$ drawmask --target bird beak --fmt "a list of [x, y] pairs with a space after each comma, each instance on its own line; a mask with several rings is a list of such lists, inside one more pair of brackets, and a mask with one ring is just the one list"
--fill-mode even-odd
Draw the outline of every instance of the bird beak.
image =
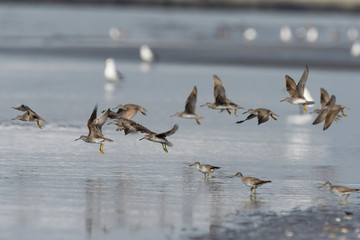
[[235, 175], [234, 175], [228, 178], [233, 178], [237, 176]]
[[116, 124], [116, 120], [112, 121], [106, 124], [108, 125], [112, 124]]
[[80, 139], [82, 138], [78, 138], [73, 141], [81, 140]]
[[194, 163], [190, 165], [188, 166], [190, 167], [195, 165], [195, 163]]
[[322, 185], [317, 188], [321, 188], [325, 186], [325, 184]]
[[140, 141], [146, 138], [144, 137], [143, 137], [140, 139], [138, 140]]
[[282, 102], [286, 100], [286, 98], [280, 101], [281, 102]]
[[199, 106], [201, 107], [206, 106], [206, 104], [202, 104], [202, 105]]

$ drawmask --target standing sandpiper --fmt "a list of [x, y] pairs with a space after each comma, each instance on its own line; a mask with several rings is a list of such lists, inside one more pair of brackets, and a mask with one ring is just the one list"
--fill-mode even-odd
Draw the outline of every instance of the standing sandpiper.
[[328, 187], [331, 192], [335, 195], [340, 197], [339, 204], [342, 202], [342, 196], [345, 196], [346, 194], [345, 201], [347, 205], [348, 203], [347, 199], [351, 193], [359, 191], [360, 189], [354, 189], [342, 186], [337, 186], [333, 185], [329, 182], [327, 182], [318, 188], [327, 187]]
[[214, 170], [219, 169], [221, 168], [219, 167], [206, 164], [201, 165], [199, 162], [196, 162], [190, 165], [189, 166], [189, 167], [193, 166], [197, 166], [196, 167], [200, 172], [204, 174], [204, 178], [205, 178], [210, 175], [209, 174], [214, 172]]
[[241, 172], [238, 172], [233, 176], [230, 178], [236, 177], [240, 177], [245, 185], [249, 187], [251, 187], [250, 190], [251, 194], [253, 189], [254, 189], [254, 194], [256, 194], [256, 188], [266, 183], [271, 183], [271, 181], [260, 180], [260, 179], [252, 177], [244, 177]]

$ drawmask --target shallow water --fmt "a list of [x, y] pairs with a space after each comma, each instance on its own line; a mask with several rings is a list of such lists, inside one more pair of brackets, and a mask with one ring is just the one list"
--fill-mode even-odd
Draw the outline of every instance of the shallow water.
[[[303, 71], [303, 67], [232, 66], [199, 64], [159, 63], [145, 67], [138, 61], [121, 60], [118, 66], [126, 79], [110, 90], [103, 76], [104, 62], [102, 58], [62, 57], [51, 55], [23, 55], [1, 54], [0, 59], [0, 133], [0, 193], [0, 235], [2, 239], [95, 239], [104, 238], [171, 239], [215, 236], [232, 237], [226, 233], [237, 229], [256, 213], [268, 221], [267, 216], [297, 210], [306, 216], [308, 209], [324, 208], [358, 213], [360, 198], [358, 194], [352, 194], [349, 205], [339, 207], [337, 197], [316, 188], [326, 181], [355, 188], [359, 186], [358, 164], [359, 148], [359, 108], [356, 104], [359, 71], [353, 70], [323, 69], [309, 66], [310, 72], [307, 86], [317, 104], [309, 110], [319, 107], [320, 87], [326, 88], [330, 94], [336, 94], [337, 102], [349, 107], [348, 116], [335, 123], [326, 131], [322, 131], [322, 126], [312, 126], [315, 115], [301, 114], [298, 107], [279, 101], [287, 96], [284, 85], [284, 75], [289, 73], [297, 82]], [[105, 143], [104, 156], [98, 151], [99, 146], [73, 140], [87, 133], [86, 122], [96, 102], [99, 104], [99, 111], [123, 103], [136, 103], [148, 109], [148, 116], [138, 115], [133, 119], [154, 131], [167, 131], [177, 122], [180, 126], [179, 131], [168, 138], [174, 145], [166, 154], [159, 144], [139, 140], [142, 134], [125, 135], [116, 131], [114, 126], [104, 126], [103, 132], [114, 143]], [[228, 98], [246, 108], [266, 107], [280, 115], [277, 121], [271, 120], [259, 126], [255, 119], [236, 126], [235, 121], [245, 118], [240, 111], [237, 117], [198, 106], [213, 99], [213, 85], [212, 74], [217, 74], [223, 81]], [[197, 113], [204, 117], [200, 126], [193, 121], [169, 116], [184, 109], [185, 100], [195, 84], [198, 89]], [[10, 120], [21, 113], [10, 107], [23, 103], [27, 104], [47, 121], [42, 131], [34, 124]], [[256, 197], [251, 197], [249, 190], [238, 178], [231, 178], [237, 171], [272, 182], [259, 188]], [[187, 166], [195, 161], [221, 166], [207, 181], [194, 167]], [[281, 239], [280, 233], [269, 232], [269, 237]]]

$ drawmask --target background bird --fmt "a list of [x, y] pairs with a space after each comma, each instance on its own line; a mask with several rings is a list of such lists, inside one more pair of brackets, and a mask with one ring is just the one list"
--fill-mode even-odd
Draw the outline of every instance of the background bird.
[[183, 112], [179, 112], [172, 115], [173, 116], [177, 116], [182, 118], [195, 119], [197, 123], [197, 124], [201, 125], [200, 124], [199, 120], [204, 118], [195, 113], [197, 97], [197, 88], [195, 85], [192, 91], [188, 97], [185, 104], [185, 109]]
[[25, 113], [14, 118], [12, 120], [30, 121], [36, 121], [39, 128], [42, 129], [40, 123], [43, 124], [45, 123], [45, 120], [43, 119], [26, 105], [22, 104], [20, 105], [14, 106], [13, 108], [20, 111], [24, 111]]
[[258, 108], [254, 110], [253, 109], [249, 109], [249, 110], [243, 113], [243, 114], [250, 113], [250, 115], [244, 120], [238, 121], [235, 123], [242, 123], [248, 120], [252, 119], [256, 117], [258, 118], [258, 125], [259, 125], [269, 120], [269, 116], [270, 116], [275, 120], [277, 120], [278, 119], [273, 116], [277, 116], [277, 117], [279, 116], [271, 111], [271, 110], [263, 108]]
[[145, 133], [149, 133], [142, 138], [138, 140], [140, 141], [144, 139], [155, 142], [161, 143], [164, 151], [168, 153], [167, 146], [171, 147], [174, 145], [166, 139], [167, 136], [171, 136], [172, 135], [178, 130], [179, 126], [178, 124], [175, 124], [172, 129], [166, 132], [161, 133], [157, 133], [150, 131], [149, 131]]

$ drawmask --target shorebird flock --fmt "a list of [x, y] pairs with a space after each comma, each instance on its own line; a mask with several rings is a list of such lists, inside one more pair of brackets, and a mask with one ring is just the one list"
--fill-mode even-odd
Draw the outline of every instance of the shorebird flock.
[[[166, 139], [177, 132], [179, 125], [175, 124], [170, 130], [159, 133], [153, 132], [146, 127], [132, 120], [138, 112], [145, 115], [147, 111], [144, 107], [134, 104], [119, 105], [111, 109], [105, 110], [97, 117], [98, 105], [96, 104], [87, 122], [88, 134], [75, 139], [75, 141], [82, 140], [88, 143], [92, 143], [99, 144], [99, 151], [104, 155], [104, 142], [113, 142], [113, 140], [105, 137], [102, 131], [103, 125], [110, 119], [109, 125], [113, 124], [117, 126], [116, 131], [124, 131], [125, 135], [134, 132], [139, 132], [145, 134], [139, 141], [144, 139], [161, 144], [164, 151], [168, 152], [167, 147], [171, 147], [174, 145]], [[330, 96], [324, 88], [320, 88], [320, 97], [321, 109], [316, 109], [311, 113], [319, 114], [313, 123], [315, 125], [325, 121], [323, 131], [329, 128], [333, 121], [338, 122], [342, 116], [347, 116], [343, 111], [349, 109], [345, 106], [336, 104], [336, 98], [334, 94]], [[286, 89], [290, 96], [283, 99], [280, 102], [286, 101], [292, 104], [302, 106], [303, 111], [307, 113], [306, 105], [314, 105], [315, 102], [307, 98], [305, 93], [306, 89], [305, 87], [309, 73], [309, 69], [307, 65], [300, 79], [297, 84], [290, 76], [285, 75], [285, 83]], [[244, 108], [227, 98], [225, 89], [221, 79], [217, 75], [213, 75], [214, 87], [214, 102], [208, 102], [202, 105], [221, 112], [226, 111], [231, 115], [233, 109], [233, 114], [236, 115], [238, 109]], [[185, 103], [185, 110], [171, 115], [187, 119], [195, 119], [196, 123], [200, 125], [200, 120], [204, 118], [195, 113], [197, 100], [197, 87], [194, 86]], [[279, 116], [269, 109], [263, 108], [247, 109], [243, 114], [250, 114], [243, 120], [237, 121], [236, 124], [240, 124], [245, 122], [254, 118], [258, 118], [258, 125], [262, 124], [268, 121], [270, 117], [276, 120]], [[45, 120], [25, 104], [12, 107], [25, 113], [14, 118], [12, 120], [31, 121], [36, 121], [38, 127], [42, 129], [41, 124], [45, 124]], [[244, 177], [241, 172], [237, 172], [233, 177], [239, 177], [246, 186], [250, 187], [251, 194], [256, 194], [257, 187], [267, 183], [271, 183], [271, 181], [263, 180], [253, 177]], [[335, 186], [327, 182], [320, 187], [328, 187], [331, 192], [340, 197], [339, 205], [345, 195], [345, 201], [348, 205], [347, 199], [351, 193], [359, 191], [359, 189], [353, 189], [342, 186]], [[109, 81], [117, 81], [123, 78], [120, 72], [116, 70], [114, 59], [107, 59], [104, 75]], [[204, 178], [208, 179], [209, 175], [221, 167], [196, 162], [188, 166], [195, 166], [200, 172], [204, 174]], [[140, 50], [140, 55], [144, 61], [152, 61], [156, 58], [148, 46], [143, 45]]]

